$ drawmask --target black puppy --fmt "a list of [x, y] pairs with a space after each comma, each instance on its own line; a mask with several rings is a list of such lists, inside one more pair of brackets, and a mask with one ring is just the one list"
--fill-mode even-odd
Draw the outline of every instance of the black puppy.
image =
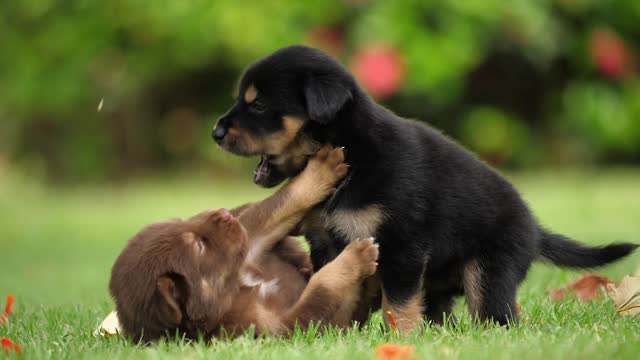
[[314, 267], [319, 268], [332, 259], [353, 239], [374, 236], [380, 244], [379, 275], [382, 282], [382, 307], [394, 314], [401, 332], [414, 328], [423, 315], [438, 323], [450, 312], [454, 296], [464, 293], [471, 313], [485, 320], [492, 319], [503, 325], [514, 319], [516, 291], [534, 259], [544, 259], [558, 265], [579, 268], [600, 266], [614, 261], [630, 253], [637, 246], [632, 244], [614, 244], [602, 247], [586, 247], [568, 238], [543, 229], [510, 183], [469, 152], [433, 128], [395, 115], [369, 98], [343, 66], [319, 50], [301, 46], [292, 46], [280, 50], [250, 66], [241, 79], [237, 103], [218, 122], [212, 137], [227, 151], [246, 156], [261, 155], [261, 161], [256, 171], [255, 182], [269, 188], [302, 170], [308, 158], [324, 143], [346, 147], [346, 160], [352, 167], [334, 195], [305, 218], [300, 228], [310, 243]]

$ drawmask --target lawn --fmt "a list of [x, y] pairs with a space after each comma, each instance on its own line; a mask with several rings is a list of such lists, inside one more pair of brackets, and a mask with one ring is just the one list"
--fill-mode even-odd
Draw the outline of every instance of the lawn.
[[[104, 339], [93, 335], [93, 331], [111, 308], [107, 285], [111, 265], [127, 239], [146, 223], [172, 217], [184, 217], [206, 208], [227, 207], [263, 197], [270, 192], [255, 187], [249, 179], [229, 181], [196, 176], [151, 181], [147, 180], [116, 186], [79, 186], [54, 190], [42, 186], [28, 178], [0, 173], [0, 306], [4, 306], [4, 298], [7, 293], [15, 294], [16, 302], [8, 327], [0, 327], [0, 335], [12, 338], [22, 346], [26, 358], [161, 358], [174, 356], [182, 358], [239, 358], [372, 359], [376, 344], [391, 342], [413, 344], [418, 358], [488, 359], [615, 358], [637, 359], [640, 353], [640, 318], [619, 318], [611, 301], [583, 304], [570, 300], [558, 303], [550, 302], [545, 289], [560, 287], [580, 276], [580, 272], [536, 264], [519, 290], [518, 300], [522, 307], [522, 322], [508, 330], [498, 327], [483, 327], [467, 319], [462, 301], [456, 306], [460, 322], [428, 329], [422, 335], [398, 338], [380, 331], [380, 316], [373, 319], [365, 330], [334, 331], [320, 335], [310, 332], [296, 334], [292, 339], [253, 339], [247, 336], [231, 342], [216, 342], [212, 344], [179, 342], [149, 347], [135, 347], [118, 338]], [[550, 171], [509, 175], [544, 225], [590, 244], [599, 244], [623, 240], [640, 242], [640, 169], [614, 169], [605, 171]], [[640, 252], [621, 262], [597, 271], [616, 280], [640, 267]]]

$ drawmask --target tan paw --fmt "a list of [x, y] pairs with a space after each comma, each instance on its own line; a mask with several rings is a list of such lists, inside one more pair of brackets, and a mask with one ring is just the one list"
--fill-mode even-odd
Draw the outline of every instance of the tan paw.
[[379, 245], [375, 243], [373, 238], [361, 239], [363, 240], [357, 239], [352, 241], [343, 251], [351, 255], [359, 266], [355, 268], [360, 269], [362, 277], [369, 276], [375, 274], [378, 265], [377, 261], [379, 254]]
[[319, 181], [332, 186], [346, 175], [349, 166], [344, 163], [345, 157], [344, 152], [344, 148], [333, 148], [329, 145], [324, 145], [310, 160], [305, 171], [308, 170], [310, 174], [314, 176]]

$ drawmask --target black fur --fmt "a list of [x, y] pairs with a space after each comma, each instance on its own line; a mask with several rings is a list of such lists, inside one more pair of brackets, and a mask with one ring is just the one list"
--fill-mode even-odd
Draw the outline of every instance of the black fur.
[[[543, 257], [559, 265], [574, 267], [594, 267], [614, 261], [630, 253], [636, 247], [628, 243], [591, 249], [558, 235], [553, 235], [541, 228], [520, 196], [510, 183], [465, 149], [433, 128], [395, 115], [369, 98], [343, 66], [318, 50], [300, 46], [282, 49], [252, 65], [242, 77], [240, 91], [253, 82], [270, 110], [270, 116], [257, 117], [236, 111], [234, 118], [224, 117], [217, 126], [235, 122], [239, 127], [256, 134], [269, 133], [265, 129], [277, 129], [282, 115], [291, 114], [307, 119], [301, 133], [319, 142], [346, 147], [347, 161], [351, 166], [347, 181], [326, 205], [326, 211], [362, 209], [370, 205], [382, 206], [387, 217], [374, 235], [381, 245], [379, 273], [385, 290], [393, 304], [402, 304], [419, 290], [422, 278], [426, 301], [425, 315], [436, 321], [441, 321], [443, 313], [450, 313], [453, 296], [463, 293], [462, 272], [465, 265], [473, 259], [480, 264], [481, 303], [478, 310], [481, 319], [492, 319], [502, 324], [514, 319], [516, 291], [535, 258]], [[330, 260], [350, 239], [342, 239], [334, 232], [329, 232], [329, 239], [312, 232], [305, 234], [310, 242], [315, 266], [320, 266]]]
[[629, 254], [636, 249], [639, 245], [631, 244], [612, 244], [607, 246], [597, 247], [587, 247], [571, 239], [559, 234], [554, 234], [550, 232], [543, 230], [541, 235], [540, 252], [540, 256], [560, 266], [584, 268], [594, 267], [604, 265], [615, 261]]

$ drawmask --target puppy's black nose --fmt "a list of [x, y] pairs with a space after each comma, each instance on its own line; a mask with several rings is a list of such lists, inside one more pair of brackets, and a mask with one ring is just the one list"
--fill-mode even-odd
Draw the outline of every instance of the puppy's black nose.
[[226, 135], [227, 132], [225, 128], [221, 126], [217, 126], [214, 130], [212, 134], [212, 136], [214, 140], [219, 142], [219, 141], [223, 140]]

